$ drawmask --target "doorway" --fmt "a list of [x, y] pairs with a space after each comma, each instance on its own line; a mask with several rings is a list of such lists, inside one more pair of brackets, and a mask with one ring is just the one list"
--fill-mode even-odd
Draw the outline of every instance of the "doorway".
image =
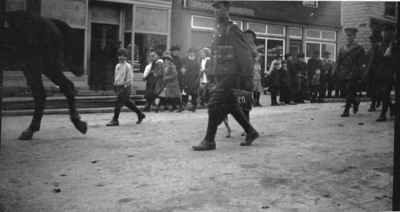
[[117, 62], [117, 53], [120, 43], [118, 39], [119, 31], [119, 25], [96, 23], [92, 23], [91, 28], [91, 56], [89, 78], [89, 85], [92, 90], [108, 90], [112, 89], [113, 85], [114, 73], [114, 68]]

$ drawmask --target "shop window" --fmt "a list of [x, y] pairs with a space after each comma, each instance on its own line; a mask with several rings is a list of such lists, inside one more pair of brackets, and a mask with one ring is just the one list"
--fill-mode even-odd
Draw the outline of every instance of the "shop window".
[[322, 39], [324, 40], [328, 40], [335, 41], [336, 39], [336, 32], [332, 31], [323, 31], [321, 32], [322, 34]]
[[287, 29], [289, 37], [294, 38], [300, 38], [301, 40], [302, 34], [301, 28], [297, 27], [288, 27]]
[[273, 35], [275, 35], [284, 36], [284, 26], [276, 25], [268, 25], [267, 28], [267, 33]]
[[167, 42], [167, 36], [165, 35], [160, 35], [141, 33], [135, 33], [135, 59], [138, 63], [138, 68], [136, 71], [144, 72], [144, 68], [147, 64], [148, 63], [147, 59], [149, 59], [147, 57], [151, 49], [155, 49], [160, 51], [161, 52], [165, 51], [166, 50]]
[[335, 61], [336, 57], [335, 55], [336, 49], [336, 45], [334, 44], [322, 44], [321, 48], [322, 50], [321, 49], [321, 54], [325, 53], [323, 52], [328, 52], [329, 54], [329, 59], [333, 61]]
[[384, 14], [385, 16], [394, 17], [395, 17], [396, 13], [396, 2], [385, 2], [384, 5], [385, 3], [385, 7]]
[[243, 22], [238, 20], [232, 20], [233, 24], [237, 25], [242, 31], [243, 29]]
[[321, 34], [319, 30], [315, 30], [309, 29], [307, 31], [306, 29], [306, 34], [307, 38], [319, 39], [321, 38]]
[[307, 59], [311, 58], [311, 57], [314, 53], [318, 55], [318, 58], [322, 58], [322, 54], [325, 52], [328, 52], [329, 54], [329, 59], [333, 61], [335, 61], [336, 57], [336, 44], [332, 43], [311, 42], [310, 42], [306, 42], [306, 55], [305, 55]]
[[247, 25], [247, 29], [249, 29], [255, 32], [255, 33], [262, 34], [266, 34], [266, 24], [258, 23], [248, 23]]
[[191, 23], [191, 28], [194, 29], [210, 30], [214, 30], [215, 23], [215, 19], [210, 17], [194, 16], [192, 16]]
[[284, 41], [280, 39], [267, 39], [267, 66], [269, 67], [272, 61], [277, 58], [282, 58], [284, 55]]
[[320, 48], [321, 44], [319, 43], [306, 43], [306, 55], [305, 55], [307, 59], [311, 58], [313, 56], [311, 55], [317, 54], [319, 59], [321, 54]]

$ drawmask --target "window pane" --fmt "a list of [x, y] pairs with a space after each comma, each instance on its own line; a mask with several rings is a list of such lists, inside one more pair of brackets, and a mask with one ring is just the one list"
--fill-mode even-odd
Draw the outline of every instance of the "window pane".
[[283, 41], [281, 40], [276, 40], [270, 39], [268, 40], [267, 41], [267, 66], [269, 67], [272, 61], [278, 57], [282, 57], [283, 55]]
[[266, 40], [264, 39], [256, 39], [255, 43], [256, 43], [258, 53], [261, 55], [260, 58], [259, 62], [260, 62], [263, 73], [266, 69], [265, 68], [265, 46]]
[[322, 53], [327, 52], [329, 52], [329, 59], [333, 61], [335, 61], [336, 56], [335, 55], [335, 44], [322, 44]]
[[232, 22], [236, 25], [242, 30], [243, 30], [242, 21], [233, 20]]
[[193, 22], [193, 28], [202, 28], [213, 29], [215, 25], [215, 20], [214, 18], [206, 17], [192, 16]]
[[337, 34], [333, 31], [322, 31], [322, 39], [333, 40], [337, 39], [336, 38], [335, 34]]
[[318, 43], [306, 43], [306, 57], [309, 58], [314, 54], [322, 55], [320, 53], [320, 44]]
[[318, 30], [307, 30], [306, 35], [308, 36], [306, 37], [313, 38], [320, 38], [320, 31]]
[[385, 2], [385, 13], [383, 13], [387, 16], [393, 16], [394, 18], [395, 14], [396, 6], [396, 2]]
[[269, 34], [282, 35], [284, 34], [284, 28], [283, 26], [275, 25], [268, 25], [267, 29]]
[[288, 27], [288, 35], [294, 37], [302, 37], [301, 30], [300, 28], [296, 27]]
[[265, 34], [266, 32], [266, 24], [254, 23], [248, 23], [248, 29], [252, 30], [257, 33], [260, 33]]

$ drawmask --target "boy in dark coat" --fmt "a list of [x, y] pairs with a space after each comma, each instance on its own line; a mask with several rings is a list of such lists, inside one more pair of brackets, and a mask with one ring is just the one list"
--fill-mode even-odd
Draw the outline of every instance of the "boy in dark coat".
[[191, 48], [192, 49], [189, 49], [187, 58], [185, 58], [182, 65], [183, 71], [183, 80], [184, 78], [183, 88], [184, 92], [189, 96], [191, 96], [191, 102], [192, 108], [191, 106], [190, 111], [195, 112], [195, 111], [197, 107], [197, 100], [200, 83], [200, 65], [196, 57], [196, 50]]

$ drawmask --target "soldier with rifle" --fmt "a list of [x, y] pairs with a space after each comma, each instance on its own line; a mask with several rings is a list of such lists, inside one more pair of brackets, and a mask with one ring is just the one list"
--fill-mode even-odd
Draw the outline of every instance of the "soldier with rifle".
[[[259, 137], [258, 133], [249, 122], [239, 104], [247, 99], [239, 91], [249, 83], [252, 83], [252, 76], [254, 64], [254, 58], [257, 52], [255, 48], [253, 52], [249, 50], [251, 48], [241, 30], [229, 20], [229, 12], [230, 2], [226, 1], [215, 1], [212, 5], [215, 10], [216, 18], [216, 33], [213, 40], [212, 49], [216, 84], [215, 88], [211, 94], [208, 107], [208, 123], [206, 135], [199, 145], [193, 146], [193, 150], [198, 151], [214, 150], [216, 147], [215, 140], [215, 136], [218, 126], [225, 118], [227, 114], [231, 114], [246, 132], [246, 140], [240, 143], [241, 146], [250, 146], [254, 140]], [[249, 95], [253, 94], [249, 91]]]

